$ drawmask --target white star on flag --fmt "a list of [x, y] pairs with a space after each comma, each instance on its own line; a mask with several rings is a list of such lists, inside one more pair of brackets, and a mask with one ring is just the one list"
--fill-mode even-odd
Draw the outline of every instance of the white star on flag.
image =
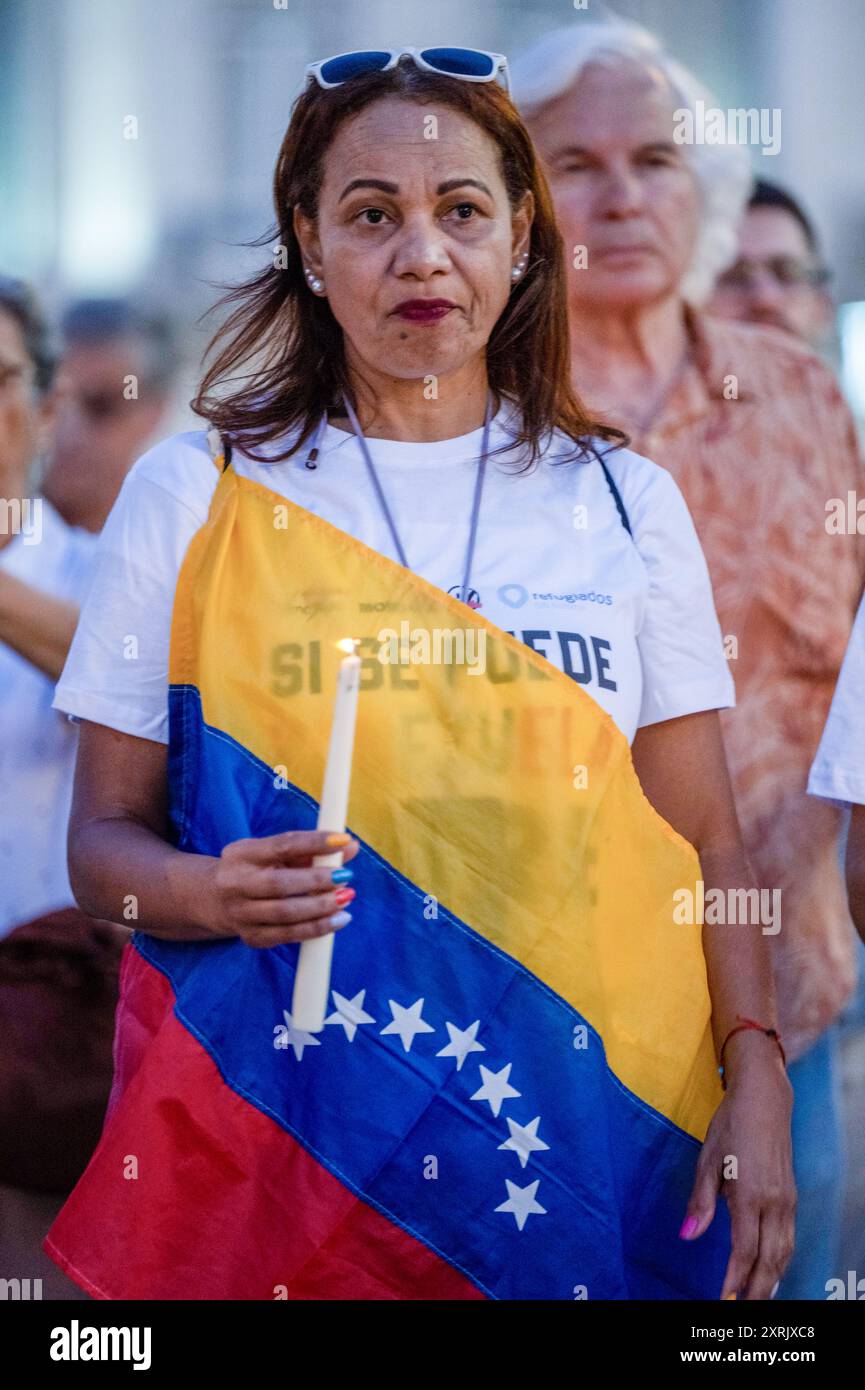
[[430, 1033], [436, 1030], [421, 1018], [424, 1001], [421, 997], [408, 1009], [392, 1000], [388, 1000], [393, 1016], [392, 1021], [381, 1030], [381, 1034], [399, 1034], [405, 1051], [410, 1051], [416, 1033]]
[[508, 1200], [495, 1208], [496, 1212], [509, 1212], [513, 1214], [519, 1230], [522, 1230], [529, 1214], [547, 1214], [545, 1209], [534, 1199], [539, 1185], [539, 1179], [522, 1189], [506, 1178], [506, 1184], [509, 1195]]
[[461, 1070], [462, 1065], [467, 1055], [471, 1052], [486, 1050], [484, 1046], [476, 1041], [476, 1033], [481, 1021], [477, 1020], [465, 1030], [460, 1030], [450, 1022], [445, 1023], [451, 1041], [435, 1055], [440, 1057], [453, 1056], [457, 1061], [457, 1071]]
[[336, 991], [332, 989], [332, 997], [336, 1007], [333, 1013], [325, 1018], [325, 1025], [332, 1024], [339, 1024], [343, 1026], [348, 1040], [353, 1041], [359, 1025], [377, 1022], [372, 1016], [365, 1012], [363, 1007], [365, 995], [365, 988], [349, 1000]]
[[501, 1150], [514, 1150], [519, 1158], [521, 1167], [525, 1168], [531, 1152], [539, 1150], [548, 1150], [550, 1146], [538, 1138], [537, 1129], [540, 1119], [538, 1115], [527, 1125], [521, 1125], [509, 1117], [505, 1117], [510, 1130], [510, 1137], [497, 1147]]
[[293, 1048], [297, 1060], [302, 1060], [304, 1048], [308, 1046], [321, 1046], [320, 1041], [309, 1033], [294, 1027], [291, 1014], [285, 1010], [283, 1014], [288, 1030], [288, 1036], [285, 1045]]
[[479, 1066], [483, 1084], [471, 1097], [472, 1100], [487, 1100], [490, 1104], [493, 1115], [498, 1117], [502, 1103], [506, 1099], [521, 1096], [520, 1092], [510, 1086], [508, 1080], [512, 1064], [508, 1063], [500, 1072], [494, 1073], [481, 1064]]

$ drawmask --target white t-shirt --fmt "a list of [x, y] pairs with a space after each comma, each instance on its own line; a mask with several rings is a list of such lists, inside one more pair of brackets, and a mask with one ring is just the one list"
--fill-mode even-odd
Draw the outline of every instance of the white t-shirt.
[[865, 804], [865, 596], [862, 597], [822, 737], [809, 776], [808, 793], [843, 804]]
[[[77, 738], [77, 730], [51, 707], [55, 682], [0, 640], [0, 938], [15, 927], [44, 914], [74, 904], [66, 867], [66, 839]], [[68, 527], [46, 500], [40, 498], [40, 528], [18, 534], [0, 550], [0, 570], [53, 596], [80, 602], [85, 592], [97, 538], [84, 530]]]
[[[470, 583], [482, 614], [564, 670], [607, 710], [631, 742], [638, 726], [735, 703], [733, 683], [724, 655], [706, 565], [686, 504], [670, 473], [628, 450], [610, 453], [606, 461], [623, 498], [635, 540], [625, 530], [599, 462], [551, 462], [576, 450], [573, 442], [556, 432], [534, 470], [517, 476], [513, 467], [526, 461], [516, 448], [488, 460]], [[129, 473], [101, 538], [93, 583], [58, 689], [54, 705], [68, 713], [152, 740], [167, 742], [167, 675], [170, 626], [176, 580], [188, 542], [205, 520], [218, 477], [202, 430], [173, 435], [145, 454]], [[462, 580], [482, 428], [460, 437], [428, 444], [370, 438], [368, 446], [411, 569], [444, 591], [458, 593]], [[232, 466], [394, 560], [398, 558], [355, 436], [328, 424], [321, 437], [316, 469], [305, 468], [311, 443], [283, 462], [253, 462], [234, 449]], [[506, 400], [491, 425], [490, 450], [513, 438], [507, 431], [516, 407]], [[123, 660], [124, 637], [138, 637], [138, 660]]]

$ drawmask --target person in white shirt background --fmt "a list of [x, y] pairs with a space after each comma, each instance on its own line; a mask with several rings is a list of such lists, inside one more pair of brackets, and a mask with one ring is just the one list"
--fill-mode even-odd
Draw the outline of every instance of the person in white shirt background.
[[809, 775], [808, 792], [835, 802], [850, 809], [850, 818], [846, 844], [845, 865], [850, 912], [861, 939], [865, 944], [865, 597], [863, 595], [838, 681], [824, 732]]
[[68, 525], [37, 489], [37, 474], [50, 443], [54, 417], [53, 385], [56, 359], [51, 331], [31, 291], [19, 281], [0, 277], [0, 1035], [0, 1263], [3, 1275], [41, 1277], [45, 1297], [78, 1297], [77, 1291], [40, 1252], [39, 1244], [61, 1201], [77, 1179], [98, 1136], [111, 1077], [111, 1038], [122, 930], [109, 923], [93, 921], [75, 906], [66, 864], [66, 838], [77, 738], [75, 726], [51, 708], [55, 682], [63, 666], [89, 579], [95, 536]]
[[[288, 264], [268, 266], [231, 297], [238, 306], [192, 407], [228, 438], [233, 467], [455, 594], [557, 665], [609, 712], [629, 741], [645, 793], [663, 816], [699, 849], [706, 882], [749, 884], [716, 713], [734, 700], [703, 555], [682, 496], [668, 472], [622, 447], [618, 432], [592, 422], [570, 387], [563, 251], [546, 184], [524, 127], [500, 91], [427, 72], [405, 58], [385, 72], [359, 69], [323, 92], [311, 81], [286, 137], [276, 171], [278, 238]], [[204, 429], [173, 436], [146, 453], [128, 475], [102, 536], [92, 585], [54, 704], [82, 722], [69, 854], [80, 902], [96, 915], [116, 916], [124, 896], [142, 886], [139, 930], [195, 943], [235, 935], [254, 946], [273, 946], [330, 930], [337, 903], [326, 870], [311, 904], [307, 872], [286, 857], [279, 917], [257, 921], [260, 865], [230, 857], [241, 877], [228, 883], [229, 862], [179, 852], [161, 833], [167, 751], [168, 647], [176, 580], [189, 542], [206, 520], [216, 476]], [[723, 1188], [733, 1216], [733, 1251], [724, 1290], [769, 1298], [792, 1249], [791, 1092], [777, 1047], [754, 1031], [732, 1038], [730, 1085], [711, 1125], [681, 1237], [697, 1240], [712, 1220], [723, 1153], [736, 1152], [749, 1179]], [[718, 1046], [738, 1012], [775, 1027], [773, 989], [765, 937], [708, 931], [703, 937]], [[464, 560], [485, 422], [490, 453], [469, 584]], [[137, 637], [138, 660], [123, 661], [123, 637]], [[425, 139], [422, 118], [433, 112], [439, 138]]]

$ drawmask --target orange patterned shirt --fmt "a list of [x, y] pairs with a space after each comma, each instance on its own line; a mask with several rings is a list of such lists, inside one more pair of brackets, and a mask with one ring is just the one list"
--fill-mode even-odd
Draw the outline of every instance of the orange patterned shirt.
[[865, 579], [865, 535], [827, 532], [827, 501], [865, 495], [865, 474], [858, 452], [852, 419], [830, 370], [794, 340], [778, 331], [715, 320], [688, 312], [686, 321], [692, 345], [692, 362], [649, 431], [631, 438], [632, 447], [669, 469], [684, 493], [705, 552], [737, 692], [737, 708], [720, 713], [746, 846], [760, 887], [781, 889], [780, 931], [771, 937], [782, 1035], [790, 1058], [800, 1056], [837, 1017], [855, 984], [855, 941], [839, 857], [840, 811], [806, 793], [806, 786]]

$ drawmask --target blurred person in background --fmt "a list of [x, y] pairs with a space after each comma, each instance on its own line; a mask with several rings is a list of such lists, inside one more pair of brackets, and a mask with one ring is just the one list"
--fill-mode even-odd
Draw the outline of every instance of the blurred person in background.
[[817, 236], [809, 217], [791, 195], [769, 181], [757, 180], [739, 229], [738, 256], [731, 266], [722, 272], [708, 304], [708, 311], [723, 318], [778, 328], [797, 337], [817, 352], [823, 349], [832, 332], [834, 316], [832, 299], [827, 287], [831, 276], [822, 259]]
[[55, 363], [49, 329], [31, 292], [19, 281], [0, 277], [0, 1035], [0, 1277], [42, 1277], [47, 1297], [81, 1296], [44, 1256], [39, 1244], [63, 1199], [81, 1173], [98, 1137], [111, 1079], [111, 1045], [119, 956], [126, 932], [112, 924], [96, 922], [74, 907], [66, 866], [66, 834], [77, 740], [75, 726], [51, 707], [55, 682], [64, 664], [88, 578], [95, 537], [67, 525], [48, 500], [35, 494], [35, 475], [50, 441], [54, 412], [52, 391]]
[[806, 794], [807, 777], [827, 713], [865, 577], [865, 537], [827, 535], [825, 501], [863, 486], [853, 424], [831, 372], [787, 333], [711, 319], [700, 312], [720, 272], [736, 257], [736, 234], [751, 186], [748, 157], [736, 144], [678, 143], [677, 121], [710, 95], [640, 25], [587, 19], [545, 36], [514, 65], [514, 94], [546, 166], [568, 261], [573, 376], [594, 412], [628, 430], [632, 447], [669, 469], [686, 497], [706, 554], [737, 691], [737, 707], [721, 715], [745, 842], [761, 888], [781, 891], [781, 921], [763, 929], [773, 943], [780, 1020], [794, 1092], [793, 1136], [798, 1202], [796, 1252], [781, 1285], [781, 1297], [824, 1298], [826, 1280], [836, 1274], [844, 1160], [835, 1023], [855, 984], [855, 942], [839, 860], [839, 810]]
[[125, 476], [136, 459], [156, 437], [165, 421], [179, 364], [174, 331], [167, 316], [149, 312], [124, 299], [84, 299], [71, 304], [62, 321], [63, 352], [58, 373], [54, 445], [43, 492], [69, 524], [100, 532]]

